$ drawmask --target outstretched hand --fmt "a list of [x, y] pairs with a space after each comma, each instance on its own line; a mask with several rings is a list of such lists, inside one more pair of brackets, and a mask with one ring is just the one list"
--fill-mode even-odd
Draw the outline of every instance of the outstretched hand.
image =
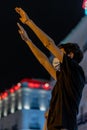
[[25, 42], [30, 40], [24, 28], [18, 23], [17, 24], [19, 28], [19, 30], [18, 31], [23, 41], [24, 39]]
[[16, 7], [15, 10], [21, 17], [19, 18], [21, 22], [25, 24], [26, 22], [26, 21], [30, 20], [27, 14], [22, 8]]

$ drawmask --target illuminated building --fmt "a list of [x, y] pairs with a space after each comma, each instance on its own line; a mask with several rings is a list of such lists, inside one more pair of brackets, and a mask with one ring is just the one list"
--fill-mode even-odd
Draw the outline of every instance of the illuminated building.
[[44, 113], [49, 106], [50, 94], [51, 87], [48, 82], [39, 80], [31, 79], [25, 79], [21, 81], [17, 84], [12, 87], [12, 88], [5, 92], [1, 93], [0, 100], [0, 130], [42, 130], [44, 122]]

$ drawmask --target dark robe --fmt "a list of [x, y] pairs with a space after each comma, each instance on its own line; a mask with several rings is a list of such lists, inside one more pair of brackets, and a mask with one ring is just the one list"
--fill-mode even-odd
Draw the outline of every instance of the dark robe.
[[56, 71], [57, 81], [54, 87], [52, 92], [52, 96], [50, 104], [49, 113], [48, 117], [47, 126], [48, 130], [59, 130], [59, 128], [65, 128], [69, 130], [76, 130], [77, 128], [77, 120], [76, 118], [78, 113], [78, 109], [80, 101], [82, 95], [82, 91], [84, 87], [85, 82], [85, 78], [84, 73], [82, 69], [78, 64], [77, 62], [76, 62], [72, 59], [65, 55], [64, 55], [63, 59], [63, 63], [60, 64], [60, 71]]

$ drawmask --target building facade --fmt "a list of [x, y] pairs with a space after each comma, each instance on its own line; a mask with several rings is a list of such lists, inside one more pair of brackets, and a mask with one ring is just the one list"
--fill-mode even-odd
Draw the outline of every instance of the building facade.
[[13, 86], [12, 88], [7, 91], [3, 93], [1, 93], [0, 100], [0, 130], [41, 130], [43, 129], [44, 121], [44, 112], [48, 109], [49, 105], [50, 98], [49, 100], [50, 95], [51, 87], [48, 82], [39, 80], [24, 79], [26, 80], [23, 80], [19, 83], [18, 84]]

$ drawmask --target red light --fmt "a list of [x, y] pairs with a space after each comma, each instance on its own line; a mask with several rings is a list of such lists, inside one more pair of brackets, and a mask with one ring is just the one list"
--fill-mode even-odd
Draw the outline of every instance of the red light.
[[15, 85], [14, 88], [15, 92], [16, 91], [21, 88], [20, 87], [19, 85]]
[[40, 88], [40, 84], [38, 83], [34, 83], [30, 82], [29, 84], [28, 82], [28, 87], [33, 88]]
[[10, 93], [14, 93], [15, 89], [14, 91], [14, 88], [12, 88], [8, 91], [10, 91]]
[[7, 97], [9, 95], [7, 94], [9, 93], [5, 92], [1, 94], [1, 99], [3, 99]]
[[45, 81], [38, 80], [34, 79], [30, 79], [26, 78], [20, 81], [21, 83], [26, 82], [27, 82], [28, 87], [30, 88], [34, 88], [47, 90], [51, 90], [51, 86], [49, 85], [50, 84]]
[[50, 83], [46, 83], [42, 85], [42, 88], [46, 90], [50, 90], [51, 88], [49, 84]]
[[21, 83], [26, 82], [31, 83], [29, 82], [33, 83], [37, 83], [41, 84], [42, 82], [42, 81], [34, 79], [25, 78], [19, 82]]
[[6, 92], [4, 92], [4, 96], [7, 97], [8, 95], [8, 93]]

